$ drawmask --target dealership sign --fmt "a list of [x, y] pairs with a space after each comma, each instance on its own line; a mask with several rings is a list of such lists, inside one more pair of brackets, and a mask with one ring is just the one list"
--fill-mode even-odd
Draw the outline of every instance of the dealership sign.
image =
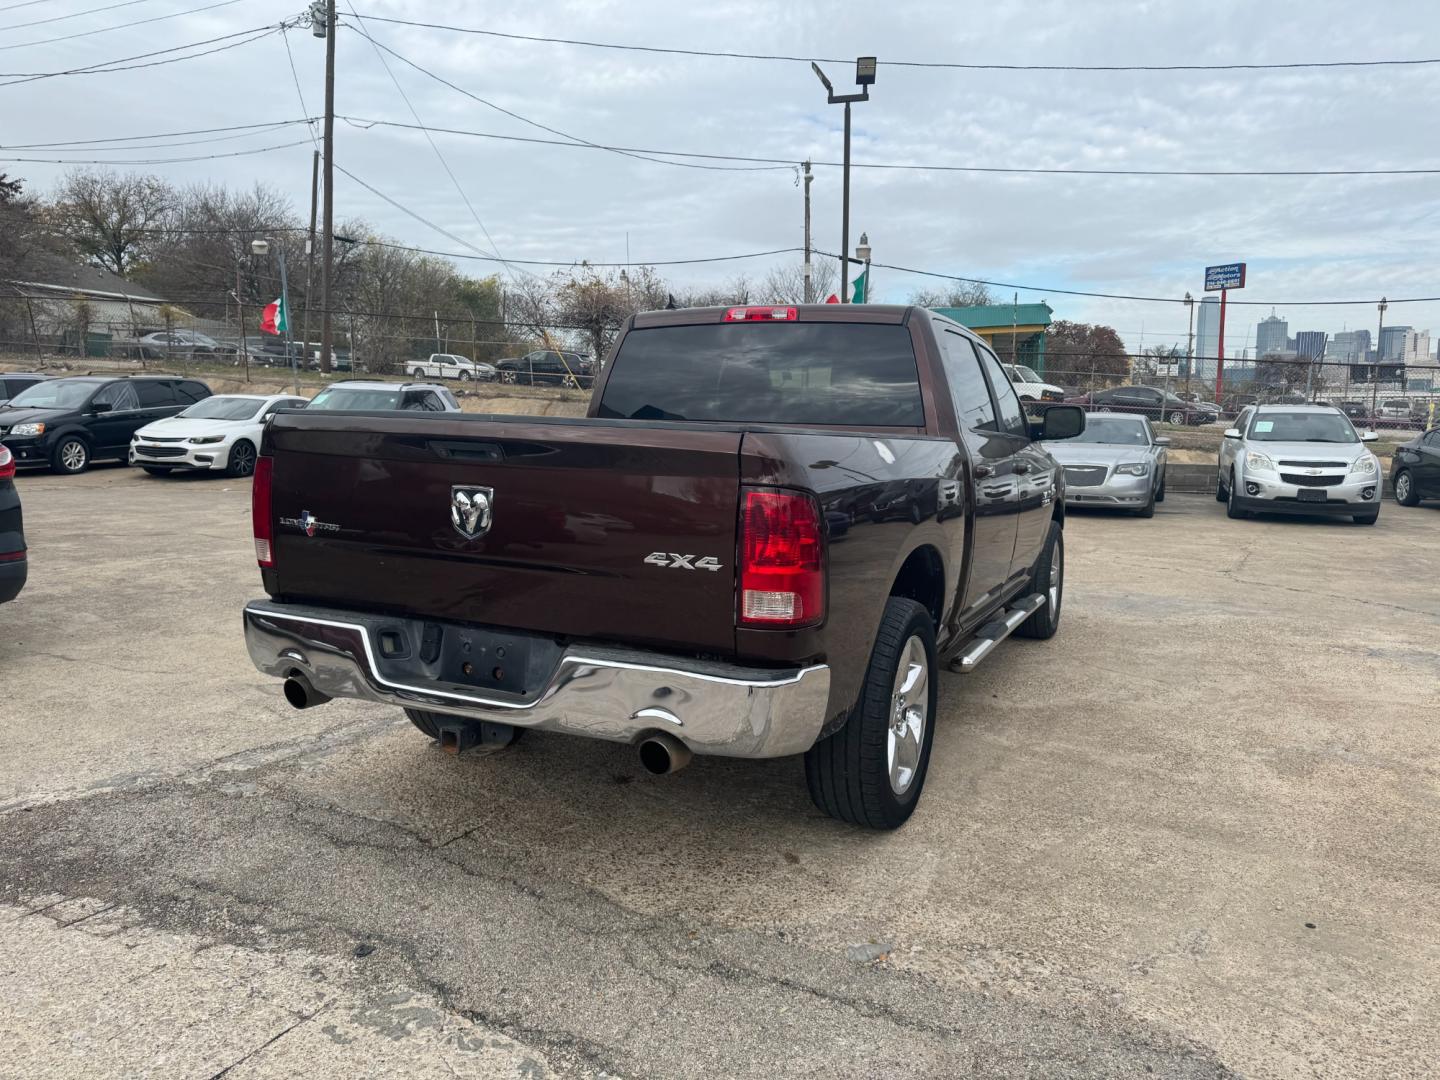
[[1234, 263], [1206, 267], [1204, 291], [1215, 291], [1241, 288], [1245, 287], [1246, 263]]

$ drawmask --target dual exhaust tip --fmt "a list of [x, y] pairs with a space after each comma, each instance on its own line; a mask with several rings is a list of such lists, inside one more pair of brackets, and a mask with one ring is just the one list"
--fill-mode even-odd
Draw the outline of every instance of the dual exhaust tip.
[[[641, 766], [652, 775], [667, 775], [679, 771], [691, 762], [693, 755], [690, 749], [678, 739], [664, 732], [658, 732], [644, 738], [637, 747]], [[284, 679], [283, 692], [286, 699], [295, 709], [304, 709], [327, 703], [333, 699], [314, 688], [305, 675], [297, 672]], [[444, 733], [451, 738], [444, 742], [444, 749], [451, 753], [458, 753], [468, 748], [458, 728], [447, 728]]]

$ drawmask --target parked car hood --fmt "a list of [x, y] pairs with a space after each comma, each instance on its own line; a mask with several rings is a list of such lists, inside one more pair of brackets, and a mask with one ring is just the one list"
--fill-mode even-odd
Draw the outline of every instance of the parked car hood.
[[1277, 462], [1281, 459], [1296, 461], [1340, 461], [1353, 462], [1369, 452], [1364, 444], [1305, 442], [1270, 442], [1246, 440], [1245, 449], [1264, 454]]
[[186, 438], [217, 435], [232, 435], [241, 433], [247, 425], [254, 424], [254, 420], [234, 420], [198, 419], [171, 417], [156, 421], [143, 427], [136, 433], [138, 437], [152, 436], [159, 438]]
[[1116, 464], [1147, 459], [1155, 448], [1148, 446], [1101, 443], [1079, 443], [1069, 440], [1044, 442], [1045, 449], [1061, 464]]

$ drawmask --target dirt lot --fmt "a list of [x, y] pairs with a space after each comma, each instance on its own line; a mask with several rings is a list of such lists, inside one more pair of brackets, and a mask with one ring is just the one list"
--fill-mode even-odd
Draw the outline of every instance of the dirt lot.
[[1440, 854], [1435, 825], [1440, 805], [1437, 509], [1385, 507], [1379, 525], [1226, 519], [1214, 501], [1171, 496], [1152, 521], [1081, 513], [1071, 518], [1065, 625], [1052, 643], [1009, 642], [974, 676], [945, 676], [931, 778], [918, 814], [896, 835], [855, 832], [812, 810], [796, 759], [753, 764], [704, 758], [672, 778], [649, 778], [624, 747], [535, 735], [497, 757], [447, 759], [392, 709], [343, 701], [297, 714], [246, 660], [237, 612], [259, 589], [251, 551], [246, 484], [103, 467], [81, 477], [21, 476], [33, 561], [29, 589], [0, 611], [0, 1062], [0, 1074], [26, 1077], [683, 1076], [1104, 1076], [1421, 1077], [1440, 1056]]

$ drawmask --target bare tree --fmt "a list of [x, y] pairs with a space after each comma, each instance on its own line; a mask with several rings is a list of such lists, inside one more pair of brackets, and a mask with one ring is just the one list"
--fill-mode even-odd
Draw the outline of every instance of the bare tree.
[[[804, 262], [796, 262], [773, 268], [768, 272], [758, 290], [764, 301], [783, 304], [799, 304], [805, 302], [804, 274]], [[825, 260], [812, 263], [812, 292], [813, 302], [823, 302], [836, 288], [836, 269], [833, 260]]]
[[55, 197], [53, 211], [56, 227], [74, 246], [81, 255], [98, 265], [123, 276], [144, 256], [175, 202], [175, 190], [160, 177], [135, 173], [123, 174], [104, 169], [71, 171], [63, 180]]
[[995, 298], [985, 285], [973, 282], [956, 282], [945, 286], [918, 290], [912, 293], [910, 302], [915, 305], [928, 308], [983, 306], [993, 304]]

